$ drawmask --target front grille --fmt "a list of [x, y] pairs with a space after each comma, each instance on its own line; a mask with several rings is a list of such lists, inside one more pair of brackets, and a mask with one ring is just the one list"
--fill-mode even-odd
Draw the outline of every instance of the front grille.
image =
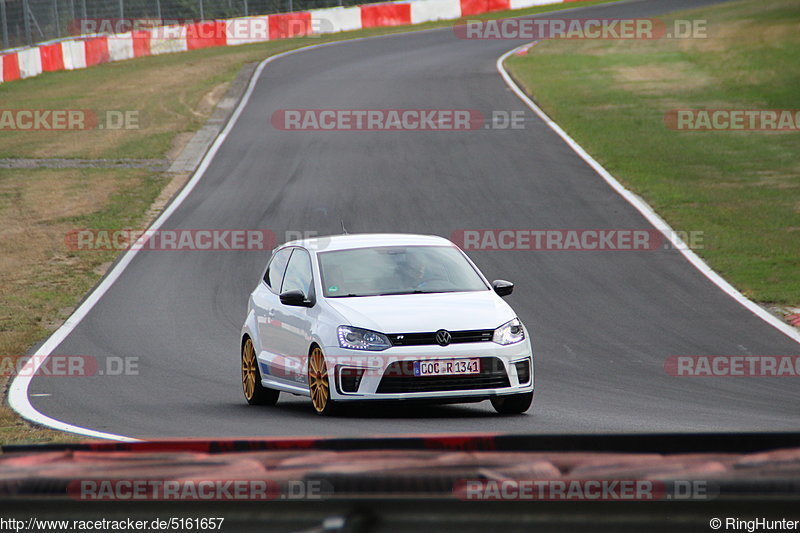
[[520, 385], [528, 383], [530, 380], [530, 365], [528, 360], [517, 362], [516, 361], [515, 365]]
[[453, 391], [485, 389], [510, 387], [509, 380], [502, 362], [496, 357], [481, 357], [480, 362], [480, 374], [453, 376], [426, 376], [420, 377], [414, 376], [413, 367], [413, 361], [399, 361], [390, 364], [385, 371], [376, 393], [401, 393]]
[[[434, 332], [389, 334], [387, 336], [393, 346], [406, 346], [437, 345]], [[454, 331], [450, 332], [452, 338], [450, 344], [481, 342], [491, 341], [494, 334], [494, 330], [466, 330], [464, 331]]]

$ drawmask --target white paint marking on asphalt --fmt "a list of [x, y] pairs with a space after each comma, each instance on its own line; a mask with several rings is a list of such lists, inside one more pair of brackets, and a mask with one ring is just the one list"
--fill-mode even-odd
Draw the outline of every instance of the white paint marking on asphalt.
[[[50, 336], [35, 353], [36, 357], [31, 357], [9, 386], [8, 399], [10, 406], [26, 420], [58, 430], [103, 439], [131, 442], [139, 441], [139, 439], [85, 428], [54, 419], [36, 410], [30, 402], [28, 390], [33, 376], [51, 353], [78, 325], [117, 280], [138, 253], [139, 249], [130, 249], [119, 260], [101, 282], [87, 297], [59, 329]], [[158, 229], [172, 214], [188, 196], [200, 180], [247, 104], [264, 67], [272, 61], [300, 51], [338, 43], [337, 42], [313, 45], [288, 51], [268, 58], [261, 62], [251, 78], [247, 89], [230, 119], [213, 144], [190, 180], [176, 197], [148, 229], [153, 230]]]
[[504, 61], [515, 52], [527, 45], [523, 45], [506, 52], [497, 60], [496, 67], [505, 82], [524, 103], [557, 134], [620, 195], [635, 208], [674, 245], [689, 262], [723, 291], [754, 314], [795, 341], [800, 343], [800, 332], [747, 298], [717, 273], [685, 244], [673, 229], [641, 198], [626, 188], [593, 158], [520, 89], [505, 69]]

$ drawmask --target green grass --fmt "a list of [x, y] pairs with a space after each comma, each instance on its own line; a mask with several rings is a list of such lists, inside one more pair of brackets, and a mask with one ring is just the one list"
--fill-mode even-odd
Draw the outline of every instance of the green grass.
[[677, 13], [667, 19], [708, 19], [708, 39], [637, 41], [548, 41], [533, 47], [527, 56], [512, 56], [507, 62], [511, 74], [548, 114], [626, 186], [645, 198], [676, 230], [704, 232], [706, 245], [696, 251], [716, 270], [750, 298], [767, 303], [800, 305], [800, 132], [672, 131], [665, 126], [664, 113], [675, 108], [800, 109], [800, 4], [792, 0], [746, 0], [703, 9]]
[[[0, 219], [4, 229], [0, 234], [0, 357], [19, 356], [33, 343], [45, 337], [70, 313], [72, 308], [100, 278], [108, 265], [116, 255], [116, 251], [71, 251], [65, 244], [64, 237], [69, 230], [81, 228], [100, 228], [117, 229], [141, 226], [143, 214], [157, 197], [165, 184], [166, 178], [148, 171], [133, 169], [73, 169], [68, 171], [47, 169], [28, 169], [24, 170], [0, 170], [0, 188], [16, 201], [12, 204], [0, 205]], [[0, 405], [0, 443], [64, 441], [77, 438], [62, 433], [32, 427], [20, 421], [8, 407]], [[96, 200], [84, 206], [81, 196], [88, 196]], [[15, 231], [15, 226], [25, 228], [24, 232]]]

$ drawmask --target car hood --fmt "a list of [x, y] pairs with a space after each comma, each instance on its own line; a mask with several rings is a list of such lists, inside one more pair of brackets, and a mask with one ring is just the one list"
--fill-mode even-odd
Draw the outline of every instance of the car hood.
[[327, 303], [347, 320], [351, 326], [360, 327], [386, 333], [432, 332], [442, 328], [453, 331], [466, 330], [493, 329], [507, 322], [516, 316], [512, 308], [492, 290], [482, 291], [450, 293], [415, 294], [327, 299]]

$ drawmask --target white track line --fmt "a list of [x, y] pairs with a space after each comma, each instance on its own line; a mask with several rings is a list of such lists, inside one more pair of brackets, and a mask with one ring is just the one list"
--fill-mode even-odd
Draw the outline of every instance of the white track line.
[[527, 44], [508, 51], [497, 60], [496, 67], [505, 82], [524, 103], [540, 118], [620, 195], [637, 210], [672, 243], [688, 261], [719, 288], [757, 316], [795, 341], [800, 343], [800, 331], [782, 321], [746, 297], [718, 274], [685, 244], [675, 231], [642, 199], [626, 188], [593, 158], [521, 90], [505, 69], [504, 62], [511, 54], [529, 45]]

